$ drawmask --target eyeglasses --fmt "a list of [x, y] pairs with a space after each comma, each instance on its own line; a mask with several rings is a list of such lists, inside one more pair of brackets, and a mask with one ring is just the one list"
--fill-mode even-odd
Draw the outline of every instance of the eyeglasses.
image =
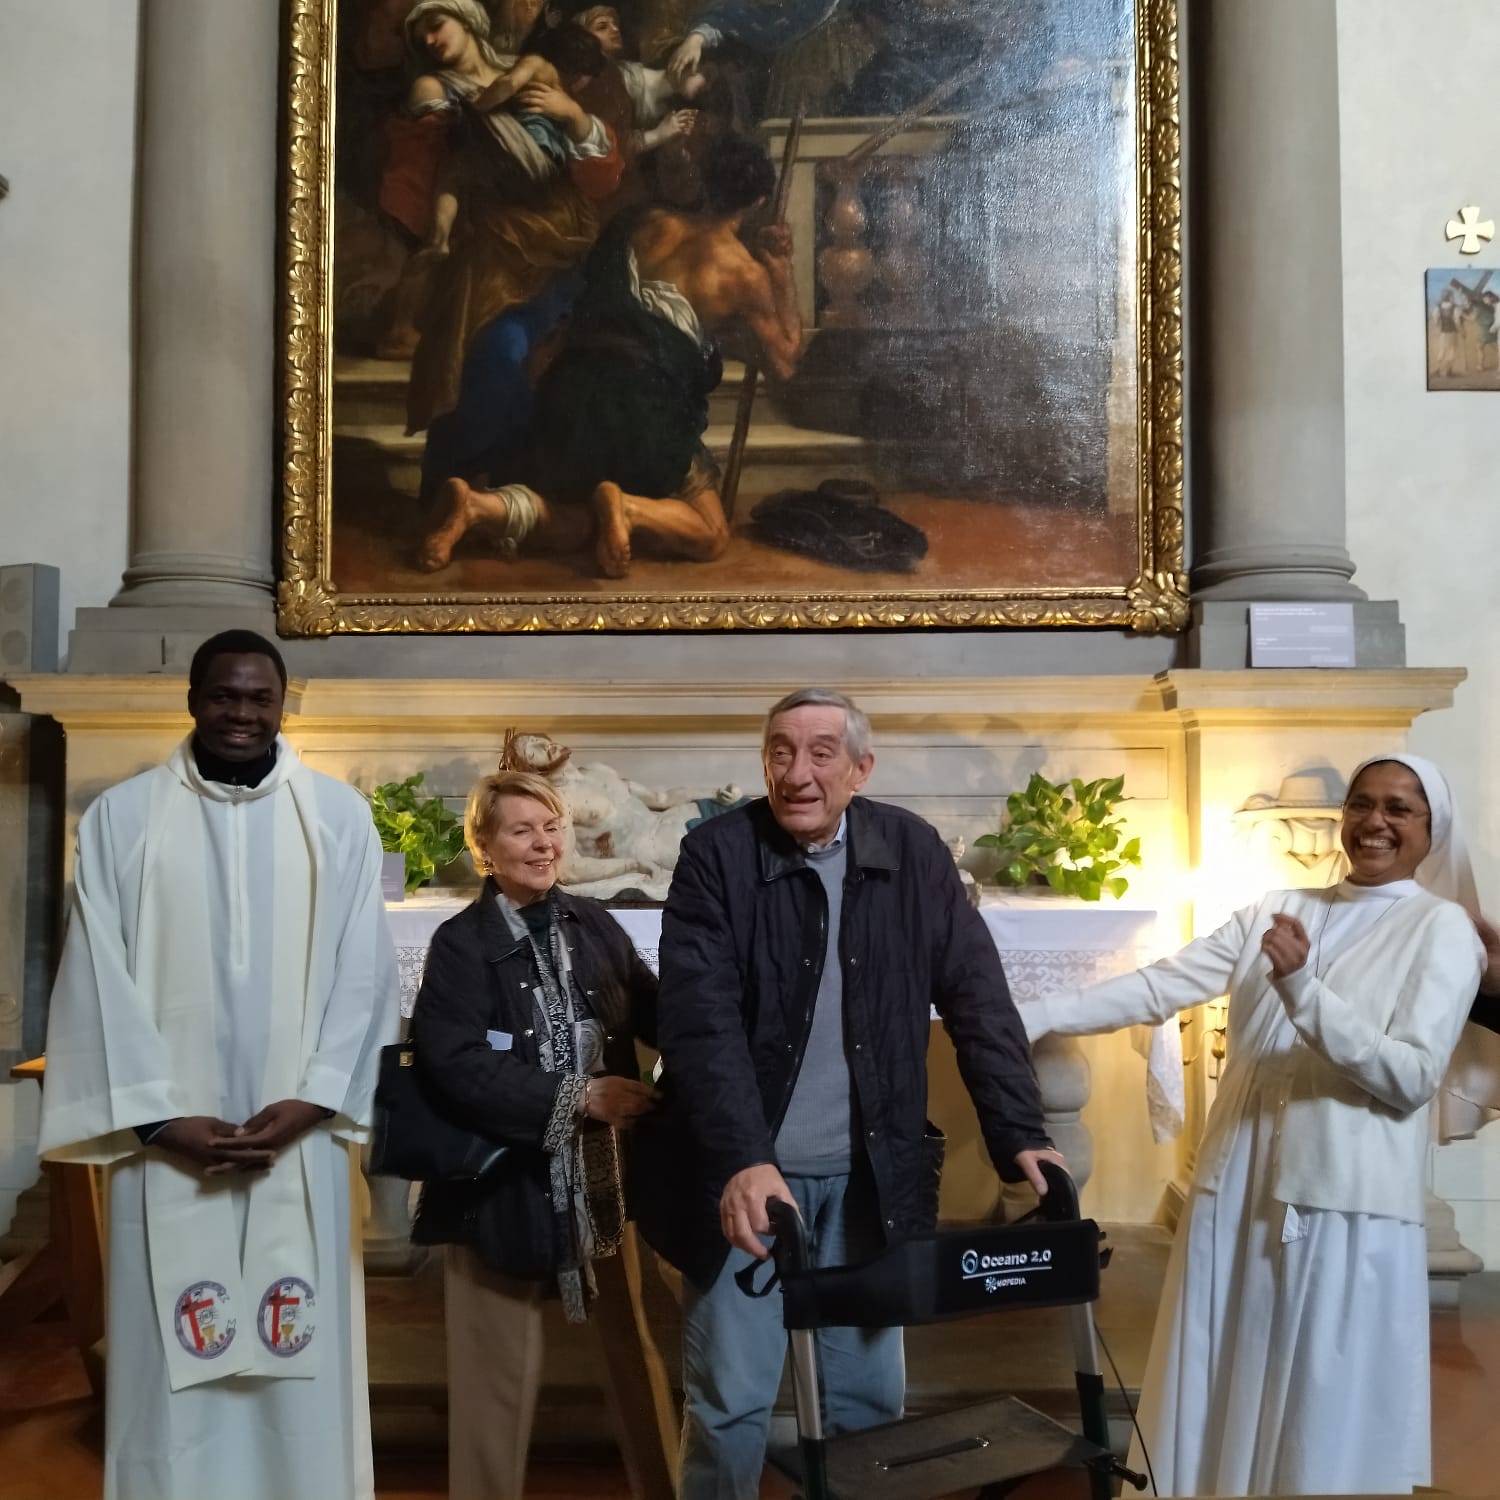
[[1348, 799], [1342, 808], [1345, 818], [1360, 818], [1367, 817], [1378, 809], [1389, 823], [1403, 824], [1413, 821], [1426, 821], [1430, 816], [1429, 808], [1414, 806], [1400, 800], [1389, 800], [1380, 804], [1365, 795]]

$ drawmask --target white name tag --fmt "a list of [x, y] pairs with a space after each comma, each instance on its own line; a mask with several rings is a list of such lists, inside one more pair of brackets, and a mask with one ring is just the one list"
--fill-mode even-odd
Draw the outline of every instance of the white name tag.
[[492, 1050], [501, 1051], [511, 1050], [513, 1046], [513, 1035], [502, 1031], [494, 1030], [486, 1030], [486, 1040]]

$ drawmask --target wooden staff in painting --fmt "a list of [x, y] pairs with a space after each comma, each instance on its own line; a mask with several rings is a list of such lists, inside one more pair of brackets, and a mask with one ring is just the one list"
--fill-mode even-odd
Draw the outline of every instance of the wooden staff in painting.
[[[726, 523], [732, 528], [737, 493], [743, 466], [744, 453], [760, 375], [760, 360], [753, 355], [747, 362], [737, 404], [734, 429], [726, 462], [721, 495]], [[794, 165], [800, 144], [805, 111], [805, 101], [799, 100], [785, 141], [780, 172], [773, 205], [772, 224], [784, 228]]]
[[992, 48], [986, 50], [899, 115], [892, 118], [846, 153], [842, 160], [845, 168], [857, 167], [915, 123], [936, 111], [940, 105], [980, 75], [991, 62], [994, 52]]

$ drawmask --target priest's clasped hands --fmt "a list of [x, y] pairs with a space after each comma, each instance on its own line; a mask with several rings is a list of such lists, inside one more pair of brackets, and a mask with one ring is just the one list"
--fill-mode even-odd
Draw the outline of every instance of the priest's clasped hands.
[[188, 1160], [206, 1176], [268, 1170], [278, 1154], [327, 1117], [327, 1112], [318, 1105], [295, 1099], [284, 1099], [268, 1105], [240, 1126], [208, 1115], [175, 1118], [156, 1134], [151, 1143]]

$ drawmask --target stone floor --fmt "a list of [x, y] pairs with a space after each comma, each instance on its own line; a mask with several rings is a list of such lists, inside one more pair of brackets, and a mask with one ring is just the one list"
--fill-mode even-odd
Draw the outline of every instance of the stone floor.
[[[42, 1321], [0, 1350], [0, 1494], [8, 1500], [94, 1500], [100, 1493], [101, 1416], [61, 1322]], [[443, 1402], [438, 1278], [430, 1271], [407, 1281], [388, 1277], [371, 1283], [369, 1300], [377, 1481], [380, 1500], [431, 1500], [446, 1493], [442, 1442]], [[1500, 1383], [1500, 1272], [1465, 1280], [1459, 1307], [1432, 1313], [1435, 1487], [1460, 1495], [1500, 1494], [1495, 1474], [1495, 1412]], [[1057, 1315], [1039, 1312], [917, 1330], [909, 1336], [909, 1370], [914, 1408], [955, 1404], [979, 1394], [1013, 1389], [1066, 1416], [1071, 1388], [1070, 1345]], [[613, 1457], [590, 1344], [568, 1329], [551, 1341], [528, 1497], [552, 1500], [626, 1500], [628, 1489]], [[1128, 1386], [1138, 1383], [1166, 1238], [1153, 1230], [1115, 1229], [1118, 1248], [1098, 1310], [1098, 1324]], [[1086, 1491], [1070, 1476], [1043, 1476], [1015, 1492], [1024, 1500], [1080, 1500]], [[672, 1354], [676, 1332], [671, 1295], [663, 1284], [647, 1296], [664, 1352]], [[762, 1500], [783, 1500], [792, 1490], [768, 1475]]]

